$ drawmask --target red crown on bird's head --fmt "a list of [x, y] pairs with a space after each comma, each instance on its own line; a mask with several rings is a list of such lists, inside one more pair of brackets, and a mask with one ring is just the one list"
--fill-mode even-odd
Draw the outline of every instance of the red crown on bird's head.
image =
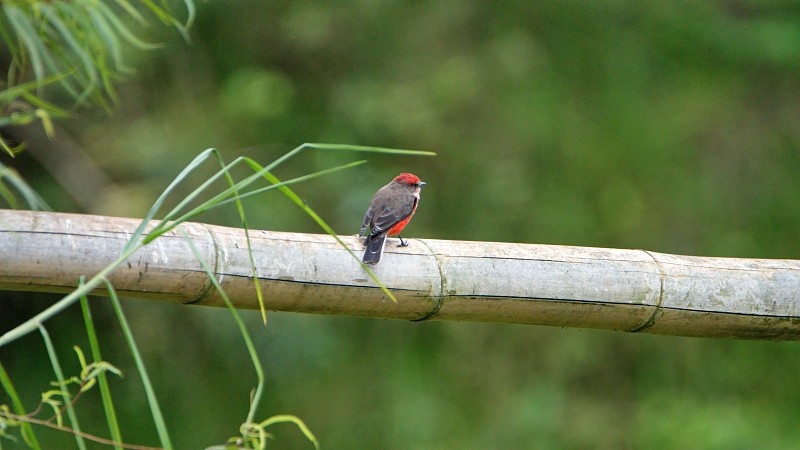
[[410, 173], [402, 173], [394, 178], [393, 182], [394, 181], [405, 184], [412, 185], [419, 184], [420, 180], [418, 176]]

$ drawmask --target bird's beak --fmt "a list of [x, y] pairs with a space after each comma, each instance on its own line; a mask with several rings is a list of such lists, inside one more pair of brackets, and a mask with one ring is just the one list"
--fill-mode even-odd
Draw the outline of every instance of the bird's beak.
[[428, 184], [425, 182], [420, 182], [419, 185], [420, 188], [425, 186]]

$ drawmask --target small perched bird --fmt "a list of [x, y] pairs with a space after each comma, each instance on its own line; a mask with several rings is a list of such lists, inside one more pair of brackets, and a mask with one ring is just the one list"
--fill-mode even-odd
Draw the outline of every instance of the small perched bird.
[[409, 245], [399, 235], [411, 219], [416, 210], [420, 197], [421, 188], [427, 184], [421, 181], [418, 176], [408, 173], [401, 173], [388, 184], [378, 190], [372, 199], [363, 220], [362, 227], [359, 235], [364, 235], [366, 231], [365, 250], [362, 260], [365, 264], [379, 264], [387, 236], [398, 236], [400, 240], [400, 247]]

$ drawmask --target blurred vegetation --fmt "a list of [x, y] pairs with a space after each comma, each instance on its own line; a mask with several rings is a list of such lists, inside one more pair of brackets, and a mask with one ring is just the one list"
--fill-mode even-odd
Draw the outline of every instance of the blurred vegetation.
[[[18, 126], [40, 121], [49, 136], [54, 134], [52, 119], [68, 117], [69, 113], [59, 104], [69, 100], [74, 107], [90, 103], [108, 109], [116, 99], [115, 81], [133, 69], [126, 64], [121, 45], [126, 44], [142, 50], [152, 50], [159, 46], [138, 39], [125, 22], [128, 18], [139, 26], [148, 24], [145, 16], [126, 0], [117, 0], [112, 7], [103, 2], [82, 0], [67, 2], [25, 1], [11, 1], [1, 4], [0, 37], [5, 45], [7, 67], [3, 90], [0, 94], [0, 126]], [[142, 9], [175, 27], [186, 36], [186, 27], [192, 21], [194, 8], [192, 0], [184, 0], [190, 16], [186, 26], [169, 14], [167, 5], [162, 1], [145, 1]], [[13, 148], [1, 137], [0, 147], [12, 156], [24, 147], [25, 141]], [[61, 89], [54, 96], [52, 84]]]
[[[407, 237], [504, 241], [631, 248], [710, 256], [800, 258], [800, 44], [800, 2], [705, 2], [487, 2], [446, 0], [437, 2], [211, 2], [199, 4], [190, 46], [174, 33], [153, 27], [149, 40], [166, 44], [155, 52], [125, 51], [125, 61], [137, 71], [117, 90], [118, 106], [111, 114], [86, 112], [65, 122], [55, 141], [0, 161], [20, 173], [57, 210], [140, 217], [165, 186], [202, 148], [217, 147], [227, 154], [268, 161], [303, 142], [340, 142], [438, 151], [437, 158], [376, 157], [348, 174], [315, 180], [295, 190], [341, 234], [355, 233], [371, 194], [399, 171], [414, 172], [429, 183]], [[264, 360], [268, 387], [261, 411], [301, 416], [325, 448], [789, 448], [800, 442], [800, 392], [794, 389], [800, 369], [798, 344], [666, 337], [583, 330], [468, 323], [414, 323], [273, 313], [265, 329], [257, 312], [244, 313]], [[123, 301], [149, 367], [177, 448], [198, 448], [225, 439], [238, 424], [254, 380], [240, 336], [224, 310]], [[0, 357], [27, 402], [35, 405], [42, 386], [51, 379], [40, 341], [27, 338], [0, 352]], [[244, 202], [252, 228], [318, 232], [316, 225], [283, 197], [266, 195]], [[123, 433], [157, 441], [136, 383], [109, 380], [123, 397]], [[6, 330], [50, 304], [49, 297], [4, 292], [0, 331]], [[130, 357], [110, 353], [124, 345], [109, 308], [98, 307], [97, 320], [107, 360], [135, 378]], [[76, 311], [47, 323], [60, 353], [80, 344]], [[277, 173], [285, 178], [342, 163], [341, 156], [313, 152]], [[63, 152], [67, 136], [96, 167], [52, 164]], [[275, 427], [277, 449], [309, 446], [300, 432], [290, 425]], [[74, 179], [101, 186], [76, 200], [67, 194]], [[235, 226], [239, 215], [231, 208], [204, 220]], [[56, 444], [69, 437], [42, 434]], [[81, 422], [91, 432], [91, 416]]]

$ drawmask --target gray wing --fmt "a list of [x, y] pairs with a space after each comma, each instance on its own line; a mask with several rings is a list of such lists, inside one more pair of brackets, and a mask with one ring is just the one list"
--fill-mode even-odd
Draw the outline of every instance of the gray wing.
[[[383, 206], [380, 211], [373, 215], [371, 222], [372, 231], [371, 234], [375, 235], [383, 233], [387, 231], [399, 222], [405, 219], [413, 213], [417, 199], [413, 196], [401, 191], [395, 193], [382, 202]], [[373, 204], [371, 209], [377, 210]]]
[[417, 198], [407, 192], [407, 188], [390, 183], [390, 184], [382, 188], [375, 194], [365, 215], [362, 224], [361, 235], [368, 229], [371, 229], [370, 235], [375, 236], [388, 231], [390, 228], [406, 218], [413, 213]]
[[372, 221], [372, 228], [371, 235], [377, 235], [385, 232], [409, 215], [407, 214], [403, 215], [398, 213], [392, 206], [385, 206], [378, 216]]
[[358, 236], [363, 236], [368, 229], [371, 225], [372, 221], [375, 211], [372, 204], [371, 204], [364, 216], [361, 229]]

